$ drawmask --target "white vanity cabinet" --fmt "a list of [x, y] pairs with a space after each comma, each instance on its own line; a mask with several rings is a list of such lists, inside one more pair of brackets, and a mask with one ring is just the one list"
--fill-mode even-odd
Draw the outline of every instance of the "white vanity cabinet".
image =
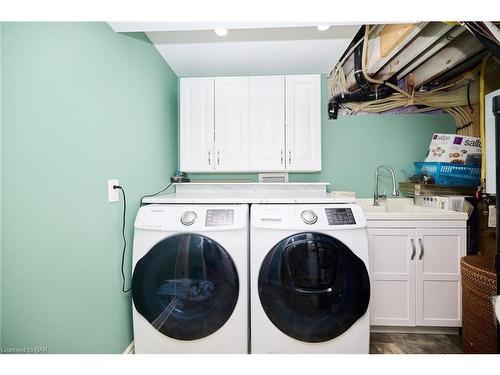
[[466, 231], [463, 221], [451, 222], [375, 222], [368, 224], [370, 274], [371, 278], [371, 304], [370, 309], [371, 325], [386, 326], [430, 326], [457, 327], [461, 326], [461, 300], [460, 257], [465, 256], [466, 240]]
[[277, 76], [180, 78], [180, 170], [187, 172], [240, 172], [321, 171], [321, 86], [320, 75]]

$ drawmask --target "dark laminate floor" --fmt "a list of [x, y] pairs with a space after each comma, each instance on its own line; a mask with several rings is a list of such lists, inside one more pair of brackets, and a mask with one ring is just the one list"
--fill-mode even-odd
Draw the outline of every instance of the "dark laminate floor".
[[435, 334], [411, 334], [389, 333], [371, 333], [370, 338], [370, 354], [458, 354], [463, 353], [461, 341], [461, 336], [457, 335]]

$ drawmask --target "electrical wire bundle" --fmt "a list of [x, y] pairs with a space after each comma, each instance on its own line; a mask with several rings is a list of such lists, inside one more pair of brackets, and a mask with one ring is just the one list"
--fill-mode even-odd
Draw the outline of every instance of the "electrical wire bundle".
[[[480, 102], [481, 95], [484, 95], [485, 87], [484, 76], [487, 63], [499, 65], [500, 60], [488, 54], [484, 57], [482, 64], [463, 75], [453, 83], [427, 91], [416, 91], [408, 92], [391, 82], [378, 80], [369, 76], [366, 66], [368, 39], [370, 32], [370, 27], [366, 25], [364, 37], [357, 41], [336, 66], [330, 75], [329, 80], [330, 93], [332, 97], [341, 93], [348, 92], [345, 73], [343, 69], [343, 65], [347, 59], [362, 42], [362, 51], [361, 67], [365, 80], [373, 84], [387, 86], [394, 90], [393, 94], [383, 99], [361, 102], [344, 102], [339, 105], [345, 114], [355, 114], [360, 112], [379, 113], [404, 108], [412, 108], [411, 112], [420, 113], [440, 109], [450, 114], [454, 119], [459, 130], [472, 124], [471, 105]], [[499, 86], [499, 78], [486, 84], [492, 89]]]

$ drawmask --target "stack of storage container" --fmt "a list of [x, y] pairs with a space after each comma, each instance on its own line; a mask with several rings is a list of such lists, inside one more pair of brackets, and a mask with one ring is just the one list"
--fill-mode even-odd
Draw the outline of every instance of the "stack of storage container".
[[464, 186], [478, 186], [480, 183], [481, 165], [481, 142], [479, 138], [449, 134], [439, 134], [435, 133], [432, 138], [427, 155], [424, 162], [415, 162], [415, 170], [416, 174], [425, 174], [433, 177], [435, 185]]

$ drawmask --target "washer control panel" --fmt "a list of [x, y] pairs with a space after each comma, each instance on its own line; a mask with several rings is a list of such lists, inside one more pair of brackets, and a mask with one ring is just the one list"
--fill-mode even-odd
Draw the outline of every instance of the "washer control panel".
[[356, 224], [356, 222], [351, 208], [325, 208], [325, 211], [329, 226], [330, 225], [345, 225]]
[[252, 228], [293, 230], [302, 231], [308, 231], [312, 230], [321, 231], [342, 231], [366, 228], [367, 223], [362, 207], [356, 204], [339, 203], [325, 204], [298, 204], [252, 204], [250, 218]]
[[234, 225], [234, 209], [208, 209], [206, 212], [206, 216], [205, 225], [208, 227]]

